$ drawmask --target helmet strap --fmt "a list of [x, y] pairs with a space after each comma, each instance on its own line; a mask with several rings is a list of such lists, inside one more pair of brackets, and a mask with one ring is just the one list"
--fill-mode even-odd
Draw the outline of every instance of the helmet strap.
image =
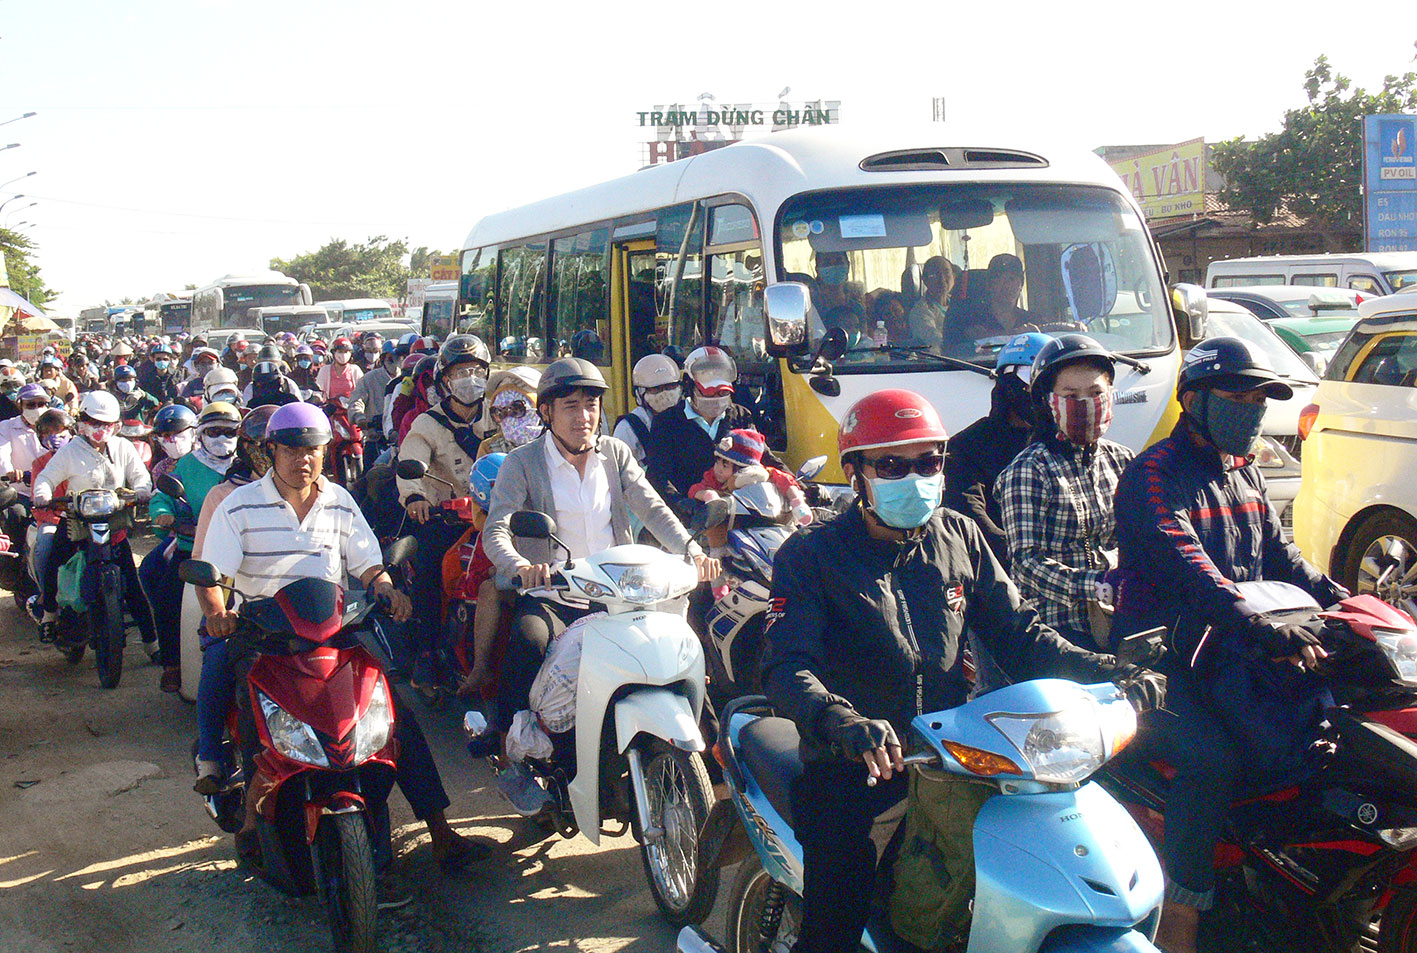
[[549, 420], [547, 429], [556, 443], [568, 454], [572, 456], [585, 456], [595, 449], [596, 443], [595, 438], [592, 436], [592, 442], [584, 448], [576, 448], [572, 447], [555, 433], [550, 427]]

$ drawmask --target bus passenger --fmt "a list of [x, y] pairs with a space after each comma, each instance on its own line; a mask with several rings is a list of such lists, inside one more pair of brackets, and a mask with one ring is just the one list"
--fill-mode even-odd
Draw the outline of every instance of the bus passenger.
[[994, 256], [988, 265], [983, 298], [972, 295], [964, 303], [963, 313], [953, 321], [954, 326], [961, 329], [964, 337], [970, 340], [1017, 333], [1036, 321], [1031, 314], [1017, 305], [1025, 283], [1025, 276], [1023, 262], [1015, 255], [1003, 253]]
[[873, 335], [878, 325], [885, 324], [888, 345], [910, 345], [919, 343], [912, 338], [903, 296], [898, 292], [880, 289], [872, 301], [869, 313], [869, 325]]
[[921, 280], [923, 287], [921, 296], [909, 313], [909, 331], [912, 344], [939, 350], [942, 346], [946, 315], [954, 282], [954, 273], [948, 261], [942, 256], [937, 255], [928, 259], [921, 268]]

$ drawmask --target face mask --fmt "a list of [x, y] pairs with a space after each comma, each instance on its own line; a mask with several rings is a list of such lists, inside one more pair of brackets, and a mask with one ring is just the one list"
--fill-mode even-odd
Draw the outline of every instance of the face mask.
[[506, 439], [515, 446], [523, 446], [540, 436], [544, 430], [541, 420], [535, 411], [530, 411], [522, 416], [505, 418], [500, 423], [501, 432]]
[[903, 478], [894, 480], [876, 478], [868, 480], [874, 500], [871, 509], [878, 519], [887, 526], [903, 530], [916, 529], [926, 524], [942, 500], [943, 474], [927, 477], [911, 474]]
[[692, 401], [694, 407], [700, 415], [709, 420], [715, 420], [726, 411], [731, 404], [732, 396], [728, 395], [713, 397], [707, 397], [695, 394]]
[[1049, 406], [1058, 432], [1065, 440], [1079, 446], [1089, 446], [1095, 444], [1108, 429], [1113, 415], [1112, 391], [1108, 390], [1093, 397], [1082, 398], [1049, 393], [1048, 398]]
[[56, 452], [68, 443], [73, 435], [66, 431], [60, 431], [43, 437], [40, 440], [42, 446], [46, 449], [50, 451]]
[[297, 360], [297, 365], [301, 368], [308, 368], [311, 366], [312, 362], [309, 358], [301, 358]]
[[351, 354], [347, 351], [340, 350], [334, 352], [334, 359], [336, 363], [343, 364], [347, 363], [349, 361]]
[[116, 389], [121, 393], [125, 395], [130, 394], [134, 389], [135, 385], [133, 381], [121, 381], [116, 384]]
[[828, 285], [841, 285], [846, 281], [849, 274], [849, 265], [824, 265], [818, 268], [818, 277], [821, 282]]
[[644, 398], [644, 402], [654, 414], [661, 413], [673, 407], [679, 402], [681, 395], [676, 389], [658, 393], [647, 393]]
[[160, 442], [164, 451], [170, 458], [177, 459], [190, 453], [193, 449], [194, 437], [190, 430], [178, 434], [160, 437]]
[[379, 349], [375, 348], [365, 348], [364, 352], [368, 359], [372, 361], [376, 358], [379, 353]]
[[79, 434], [89, 440], [94, 447], [102, 447], [112, 435], [118, 431], [118, 424], [97, 424], [84, 421], [80, 421], [77, 426]]
[[166, 360], [159, 360], [154, 362], [157, 370], [161, 371], [165, 371], [170, 367], [170, 362]]
[[1203, 421], [1206, 435], [1220, 451], [1237, 457], [1249, 455], [1260, 436], [1266, 409], [1264, 405], [1245, 403], [1221, 397], [1211, 392], [1201, 391], [1198, 397], [1200, 416]]
[[40, 416], [45, 412], [46, 408], [28, 408], [22, 409], [22, 416], [25, 421], [32, 426], [36, 423]]
[[466, 405], [473, 403], [485, 393], [487, 380], [477, 377], [459, 378], [451, 382], [451, 391], [454, 399]]
[[203, 449], [214, 458], [225, 459], [231, 457], [235, 452], [238, 438], [234, 436], [226, 437], [220, 437], [204, 435], [201, 439]]

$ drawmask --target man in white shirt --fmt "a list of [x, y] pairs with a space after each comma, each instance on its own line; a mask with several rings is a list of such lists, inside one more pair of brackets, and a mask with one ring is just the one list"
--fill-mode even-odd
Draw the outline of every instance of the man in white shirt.
[[24, 495], [28, 495], [29, 490], [23, 477], [30, 471], [34, 460], [45, 452], [41, 446], [35, 427], [36, 420], [49, 408], [49, 397], [43, 386], [37, 383], [23, 385], [16, 397], [21, 411], [20, 415], [0, 422], [0, 479], [14, 480], [17, 489]]

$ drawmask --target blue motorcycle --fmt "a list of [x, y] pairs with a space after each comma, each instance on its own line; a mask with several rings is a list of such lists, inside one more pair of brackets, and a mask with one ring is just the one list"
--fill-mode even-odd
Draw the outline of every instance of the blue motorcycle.
[[[912, 721], [913, 751], [905, 761], [991, 785], [997, 791], [983, 801], [973, 828], [975, 887], [964, 953], [1156, 953], [1152, 942], [1160, 917], [1164, 875], [1146, 837], [1121, 805], [1088, 778], [1129, 743], [1136, 731], [1136, 713], [1118, 688], [1110, 683], [1090, 686], [1059, 680], [1035, 680], [1006, 687], [951, 710], [921, 715]], [[785, 952], [795, 942], [803, 881], [803, 854], [792, 828], [789, 789], [802, 770], [795, 723], [775, 715], [764, 697], [736, 699], [723, 713], [719, 755], [731, 796], [718, 804], [702, 831], [701, 858], [706, 865], [743, 863], [729, 899], [727, 949], [731, 953]], [[906, 948], [881, 912], [873, 912], [860, 946], [874, 953], [893, 953]], [[678, 936], [679, 953], [721, 953], [721, 949], [697, 928], [687, 927]]]

